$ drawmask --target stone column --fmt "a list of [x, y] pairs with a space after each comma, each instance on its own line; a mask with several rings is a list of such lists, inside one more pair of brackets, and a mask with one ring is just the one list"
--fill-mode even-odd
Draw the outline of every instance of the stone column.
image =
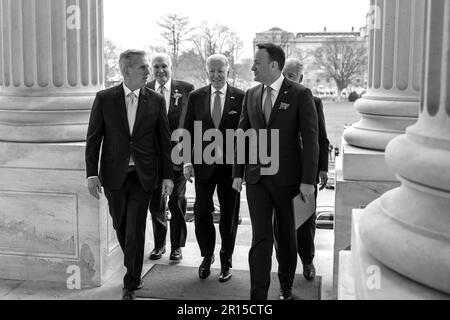
[[89, 195], [87, 190], [84, 158], [86, 133], [90, 111], [96, 92], [104, 87], [103, 52], [103, 0], [0, 0], [0, 230], [0, 279], [41, 280], [69, 283], [74, 288], [100, 285], [122, 264], [121, 255], [104, 199], [99, 202]]
[[404, 133], [406, 128], [414, 124], [417, 120], [419, 106], [423, 39], [423, 14], [424, 0], [372, 0], [373, 18], [370, 22], [369, 47], [369, 73], [367, 93], [355, 103], [355, 108], [361, 115], [361, 120], [344, 131], [344, 139], [351, 145], [363, 148], [383, 151], [390, 140], [399, 135]]
[[345, 130], [342, 145], [342, 156], [336, 164], [335, 228], [334, 273], [334, 297], [337, 298], [339, 251], [350, 249], [352, 209], [363, 208], [387, 191], [400, 185], [394, 171], [386, 164], [384, 151], [388, 142], [395, 137], [404, 133], [406, 128], [417, 121], [420, 97], [420, 84], [422, 65], [425, 10], [425, 0], [370, 0], [371, 10], [368, 18], [369, 38], [369, 77], [367, 93], [355, 103], [355, 108], [361, 115], [361, 120]]
[[[408, 278], [444, 293], [450, 294], [450, 158], [450, 2], [446, 0], [426, 0], [427, 17], [423, 79], [423, 86], [419, 119], [415, 125], [407, 129], [405, 134], [393, 140], [387, 147], [386, 158], [389, 165], [395, 170], [402, 184], [400, 188], [390, 191], [369, 205], [361, 216], [359, 231], [363, 243], [370, 255], [388, 267]], [[424, 291], [431, 290], [424, 287]]]
[[68, 0], [62, 1], [40, 0], [0, 0], [0, 23], [1, 27], [0, 38], [0, 112], [0, 141], [35, 142], [68, 142], [85, 140], [90, 109], [95, 93], [103, 87], [103, 40], [102, 1], [90, 0]]

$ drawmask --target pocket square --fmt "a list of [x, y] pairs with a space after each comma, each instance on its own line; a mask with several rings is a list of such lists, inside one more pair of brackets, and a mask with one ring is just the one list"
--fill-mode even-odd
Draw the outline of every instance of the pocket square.
[[282, 102], [280, 105], [279, 109], [282, 110], [287, 110], [290, 106], [290, 104], [284, 103]]
[[229, 115], [233, 115], [238, 114], [238, 112], [234, 110], [232, 110], [227, 114]]

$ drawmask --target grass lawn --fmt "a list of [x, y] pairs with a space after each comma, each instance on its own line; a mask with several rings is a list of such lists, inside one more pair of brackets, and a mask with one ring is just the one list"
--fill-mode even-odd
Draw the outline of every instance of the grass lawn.
[[341, 140], [345, 126], [346, 124], [350, 125], [359, 121], [360, 117], [358, 113], [354, 110], [354, 103], [350, 102], [324, 102], [324, 111], [327, 133], [330, 144], [334, 146], [338, 145], [341, 150]]

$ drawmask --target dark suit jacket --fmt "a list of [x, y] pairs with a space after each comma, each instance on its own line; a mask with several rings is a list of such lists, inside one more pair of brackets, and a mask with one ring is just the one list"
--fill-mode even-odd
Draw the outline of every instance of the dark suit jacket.
[[314, 101], [318, 117], [319, 141], [319, 161], [318, 172], [323, 171], [328, 172], [329, 148], [329, 141], [327, 137], [326, 127], [322, 101], [319, 97], [314, 97]]
[[[211, 85], [208, 85], [192, 92], [189, 97], [186, 116], [184, 123], [184, 128], [189, 131], [191, 137], [191, 147], [193, 152], [194, 136], [194, 121], [201, 121], [202, 125], [202, 137], [206, 130], [215, 128], [211, 114]], [[226, 143], [226, 130], [231, 129], [236, 130], [238, 126], [240, 116], [242, 107], [242, 103], [245, 93], [241, 90], [228, 84], [227, 92], [219, 130], [222, 132], [223, 140], [223, 151], [225, 156], [227, 154]], [[215, 164], [209, 165], [205, 163], [199, 164], [193, 163], [196, 178], [203, 179], [209, 179], [215, 170]], [[224, 176], [232, 177], [232, 165], [228, 165], [223, 168], [228, 172], [224, 172]], [[202, 152], [210, 143], [211, 142], [202, 142]], [[231, 151], [231, 157], [235, 151]]]
[[[87, 176], [99, 176], [103, 186], [110, 189], [121, 189], [126, 178], [131, 155], [135, 164], [137, 175], [145, 191], [152, 191], [156, 186], [156, 172], [158, 156], [156, 149], [156, 144], [160, 145], [164, 179], [171, 179], [173, 174], [172, 169], [169, 127], [165, 109], [165, 103], [162, 96], [147, 88], [142, 88], [140, 92], [135, 124], [130, 136], [123, 86], [121, 85], [101, 91], [97, 94], [91, 111], [86, 143], [86, 150], [85, 155]], [[103, 141], [100, 163], [100, 171], [98, 168], [100, 147]]]
[[[302, 183], [316, 185], [319, 152], [318, 141], [318, 124], [317, 115], [311, 91], [300, 84], [284, 79], [267, 126], [266, 126], [262, 110], [263, 88], [262, 84], [248, 90], [244, 99], [239, 128], [245, 131], [251, 128], [258, 130], [263, 129], [269, 129], [269, 143], [270, 141], [270, 130], [279, 129], [279, 171], [274, 175], [270, 177], [277, 186], [290, 186]], [[261, 164], [258, 160], [258, 164], [234, 165], [233, 178], [245, 178], [246, 183], [253, 184], [258, 183], [261, 176]], [[268, 148], [270, 153], [271, 148], [269, 144]], [[284, 108], [280, 108], [283, 102]]]
[[[188, 99], [190, 92], [194, 90], [194, 86], [188, 82], [176, 80], [171, 80], [171, 90], [169, 111], [167, 115], [169, 123], [170, 135], [175, 130], [183, 127], [184, 119], [186, 112]], [[155, 91], [155, 79], [145, 86]], [[182, 165], [177, 165], [173, 164], [173, 169], [177, 171], [182, 171], [183, 169]], [[182, 94], [178, 101], [177, 105], [175, 105], [175, 93]], [[172, 142], [172, 146], [173, 148], [177, 142]]]

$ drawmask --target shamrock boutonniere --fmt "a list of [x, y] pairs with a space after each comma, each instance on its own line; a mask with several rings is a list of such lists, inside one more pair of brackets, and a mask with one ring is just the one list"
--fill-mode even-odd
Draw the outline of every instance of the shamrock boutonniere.
[[281, 102], [279, 109], [280, 110], [287, 110], [290, 106], [291, 105], [283, 102]]
[[182, 94], [176, 89], [175, 88], [173, 98], [175, 99], [174, 106], [178, 106], [178, 102], [179, 100], [182, 96]]

